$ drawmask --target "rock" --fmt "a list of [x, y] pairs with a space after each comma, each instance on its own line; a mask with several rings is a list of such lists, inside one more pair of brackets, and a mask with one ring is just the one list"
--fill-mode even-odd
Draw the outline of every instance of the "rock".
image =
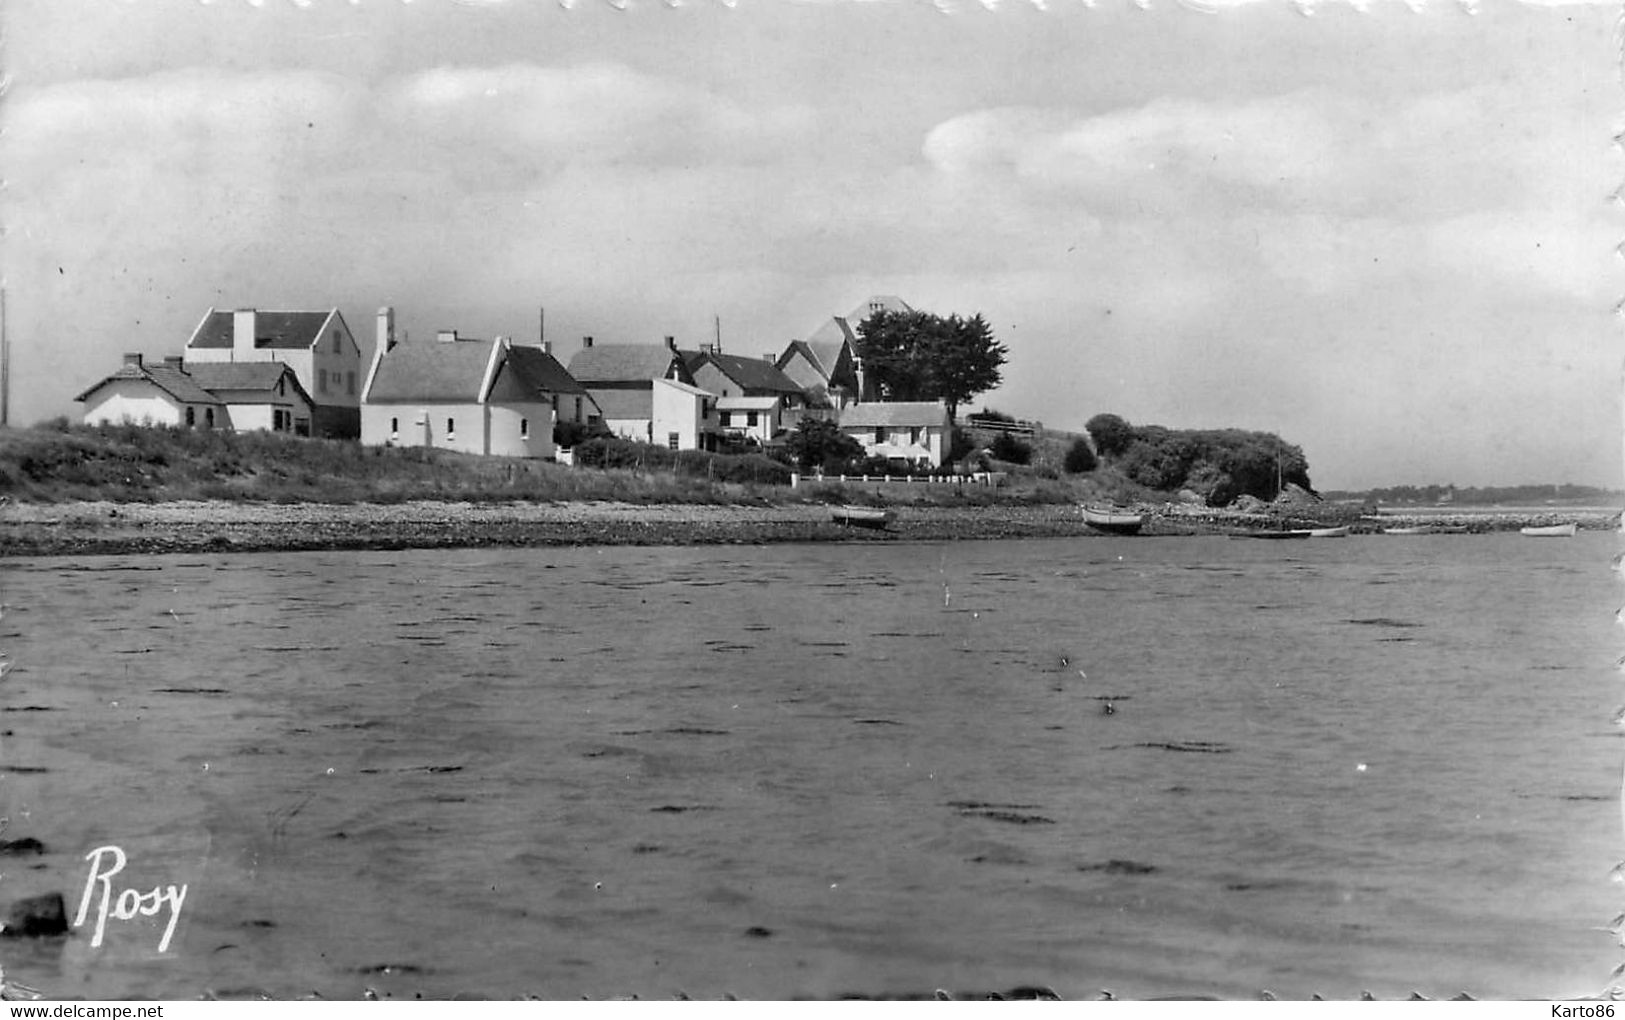
[[62, 935], [68, 932], [64, 898], [60, 891], [16, 900], [8, 906], [0, 920], [0, 935], [7, 937], [37, 937]]

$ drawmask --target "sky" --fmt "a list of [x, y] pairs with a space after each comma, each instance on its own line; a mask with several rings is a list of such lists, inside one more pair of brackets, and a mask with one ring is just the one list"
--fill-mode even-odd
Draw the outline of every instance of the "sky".
[[176, 355], [208, 308], [339, 309], [370, 357], [375, 309], [388, 304], [412, 337], [447, 329], [533, 341], [542, 327], [563, 361], [591, 334], [600, 342], [709, 342], [718, 330], [729, 353], [773, 353], [881, 293], [936, 313], [982, 314], [1010, 352], [1002, 387], [970, 402], [1068, 430], [1105, 411], [1142, 425], [1268, 430], [1303, 448], [1317, 489], [1406, 485], [1625, 484], [1621, 450], [1621, 203], [1621, 74], [1614, 8], [1589, 4], [1257, 2], [1217, 9], [1197, 3], [1025, 0], [11, 0], [0, 8], [0, 60], [11, 80], [0, 104], [0, 249], [15, 426], [82, 410], [73, 396], [116, 369], [123, 351]]

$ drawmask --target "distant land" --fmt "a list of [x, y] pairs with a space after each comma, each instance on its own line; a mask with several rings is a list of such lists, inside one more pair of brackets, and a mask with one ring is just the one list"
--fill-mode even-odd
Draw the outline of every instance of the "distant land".
[[1567, 484], [1533, 484], [1499, 487], [1460, 487], [1434, 484], [1422, 486], [1396, 486], [1359, 491], [1329, 490], [1319, 493], [1323, 498], [1333, 501], [1361, 501], [1403, 505], [1512, 506], [1535, 506], [1551, 504], [1619, 504], [1625, 501], [1625, 492], [1590, 486]]

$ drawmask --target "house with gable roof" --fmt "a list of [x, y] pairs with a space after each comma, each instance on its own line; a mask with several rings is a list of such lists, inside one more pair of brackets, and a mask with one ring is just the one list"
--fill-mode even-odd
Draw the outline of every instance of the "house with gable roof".
[[863, 445], [866, 455], [916, 466], [940, 467], [949, 448], [952, 420], [944, 401], [927, 402], [877, 402], [852, 405], [841, 410], [838, 429]]
[[685, 361], [699, 387], [716, 395], [717, 425], [721, 435], [733, 441], [748, 440], [765, 445], [783, 430], [792, 427], [799, 411], [806, 406], [807, 395], [796, 382], [776, 367], [774, 354], [753, 358], [721, 353], [714, 345], [706, 344], [697, 352], [685, 352]]
[[585, 421], [598, 412], [589, 395], [544, 347], [515, 344], [506, 338], [483, 340], [460, 336], [455, 330], [440, 331], [432, 341], [397, 342], [393, 334], [393, 310], [384, 307], [378, 317], [379, 340], [362, 390], [361, 439], [367, 445], [422, 446], [477, 454], [540, 458], [554, 458], [553, 426], [556, 420]]
[[210, 429], [227, 425], [227, 406], [219, 397], [200, 386], [189, 376], [177, 357], [158, 364], [148, 364], [141, 353], [126, 353], [120, 369], [76, 395], [75, 400], [85, 404], [84, 421], [88, 425], [125, 423], [162, 426], [180, 426]]
[[281, 362], [291, 367], [303, 388], [315, 404], [310, 433], [320, 437], [354, 438], [360, 435], [361, 351], [338, 309], [319, 311], [269, 311], [246, 308], [227, 312], [210, 308], [187, 341], [184, 356], [186, 365]]
[[698, 386], [672, 336], [665, 337], [665, 344], [598, 344], [588, 335], [568, 363], [568, 372], [583, 385], [601, 410], [603, 424], [614, 434], [627, 439], [667, 446], [671, 449], [716, 449], [716, 395]]
[[887, 295], [873, 296], [845, 316], [833, 316], [804, 340], [792, 340], [776, 362], [776, 366], [805, 390], [812, 406], [840, 409], [850, 404], [876, 398], [872, 384], [865, 384], [860, 360], [857, 354], [858, 330], [864, 320], [879, 311], [910, 312], [915, 310], [900, 298]]
[[166, 363], [178, 365], [198, 385], [226, 405], [227, 426], [238, 431], [256, 430], [286, 432], [307, 437], [311, 434], [317, 405], [300, 383], [294, 369], [282, 362], [240, 363], [211, 363], [184, 365], [182, 357], [165, 358]]

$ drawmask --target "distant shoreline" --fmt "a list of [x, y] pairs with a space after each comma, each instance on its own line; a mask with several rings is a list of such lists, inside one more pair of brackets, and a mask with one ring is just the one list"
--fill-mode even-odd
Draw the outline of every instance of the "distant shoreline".
[[[1104, 537], [1083, 523], [1075, 505], [1006, 503], [954, 506], [897, 506], [897, 520], [885, 532], [843, 527], [832, 520], [829, 506], [805, 503], [736, 505], [638, 504], [599, 501], [474, 503], [421, 501], [393, 504], [250, 503], [204, 502], [9, 504], [0, 509], [0, 557], [13, 557], [334, 550], [622, 545], [672, 545], [985, 540], [1033, 538]], [[1357, 531], [1418, 524], [1464, 525], [1475, 531], [1500, 531], [1574, 520], [1589, 531], [1618, 528], [1618, 509], [1535, 508], [1508, 510], [1383, 509], [1381, 519], [1341, 517]], [[1268, 527], [1290, 520], [1295, 527], [1330, 517], [1323, 506], [1301, 508], [1288, 517], [1169, 505], [1148, 509], [1145, 536], [1219, 534]]]

